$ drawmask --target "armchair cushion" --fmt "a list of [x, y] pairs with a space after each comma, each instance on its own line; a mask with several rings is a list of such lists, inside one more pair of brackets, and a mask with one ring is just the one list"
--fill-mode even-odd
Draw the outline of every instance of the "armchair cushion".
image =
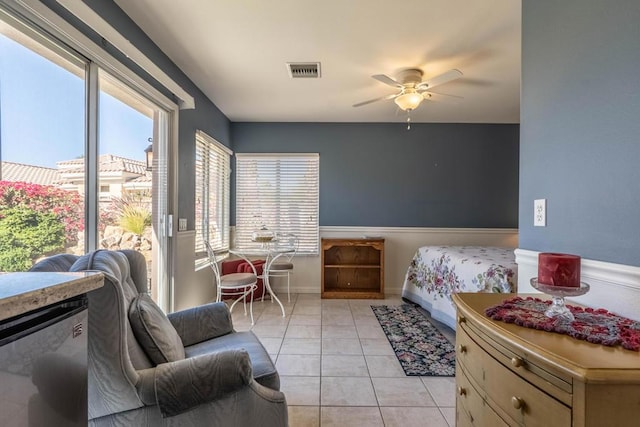
[[218, 353], [206, 354], [171, 363], [159, 365], [155, 371], [155, 388], [158, 405], [163, 417], [171, 417], [194, 408], [199, 405], [221, 398], [252, 382], [252, 368], [248, 353], [244, 350], [237, 349]]
[[279, 375], [268, 353], [262, 344], [252, 331], [245, 331], [243, 332], [237, 332], [225, 335], [212, 340], [205, 341], [191, 346], [185, 347], [185, 353], [187, 358], [200, 356], [206, 354], [215, 353], [232, 350], [240, 348], [245, 349], [249, 354], [252, 367], [253, 378], [260, 384], [271, 389], [276, 390], [280, 390], [280, 380]]
[[163, 312], [147, 294], [140, 294], [133, 299], [129, 309], [129, 318], [133, 331], [134, 335], [153, 363], [158, 364], [180, 360], [185, 358], [184, 346], [176, 330]]
[[168, 318], [176, 330], [182, 341], [185, 347], [234, 332], [231, 315], [228, 308], [224, 302], [207, 304], [168, 314]]

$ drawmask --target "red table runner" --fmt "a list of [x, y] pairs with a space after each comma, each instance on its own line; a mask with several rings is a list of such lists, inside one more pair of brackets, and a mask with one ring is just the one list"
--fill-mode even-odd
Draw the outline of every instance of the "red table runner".
[[619, 316], [602, 309], [584, 308], [570, 305], [566, 305], [576, 318], [572, 323], [558, 318], [549, 318], [544, 314], [552, 302], [531, 297], [524, 298], [518, 297], [512, 297], [495, 306], [486, 309], [485, 314], [490, 318], [530, 328], [565, 334], [569, 335], [575, 338], [608, 346], [620, 345], [626, 349], [640, 351], [640, 322]]

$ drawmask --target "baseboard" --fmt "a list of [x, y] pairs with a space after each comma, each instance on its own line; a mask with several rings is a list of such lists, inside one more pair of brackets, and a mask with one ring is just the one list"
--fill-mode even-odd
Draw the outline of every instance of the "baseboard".
[[[295, 286], [292, 284], [290, 291], [291, 293], [306, 294], [321, 294], [321, 289], [315, 286]], [[284, 295], [286, 298], [286, 293], [287, 291], [286, 286], [278, 285], [273, 286], [274, 291], [280, 298]], [[401, 294], [400, 290], [397, 288], [389, 290], [385, 290], [385, 297], [394, 296], [400, 296]]]

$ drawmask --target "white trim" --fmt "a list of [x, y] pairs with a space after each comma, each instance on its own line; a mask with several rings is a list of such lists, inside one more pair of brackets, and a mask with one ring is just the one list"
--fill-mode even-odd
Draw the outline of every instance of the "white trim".
[[[640, 291], [640, 267], [626, 265], [586, 259], [581, 259], [581, 280], [588, 279], [592, 279], [607, 283], [614, 286], [623, 287], [635, 290]], [[537, 268], [539, 252], [519, 248], [514, 251], [516, 258], [516, 263], [529, 265]]]
[[413, 234], [418, 233], [441, 234], [501, 234], [510, 235], [518, 232], [518, 228], [447, 228], [425, 227], [378, 227], [356, 226], [320, 226], [320, 231], [330, 233], [357, 232], [362, 233], [373, 234], [369, 231], [375, 231], [375, 233], [409, 233]]
[[[588, 283], [591, 287], [588, 293], [574, 299], [579, 303], [594, 307], [604, 308], [613, 312], [640, 321], [640, 267], [612, 263], [594, 260], [581, 259], [581, 281]], [[530, 279], [537, 276], [538, 254], [540, 252], [519, 248], [514, 251], [516, 256], [516, 262], [518, 266], [518, 293], [536, 293], [529, 283]]]
[[178, 110], [178, 105], [152, 86], [82, 33], [38, 0], [17, 0], [8, 4], [5, 0], [0, 0], [8, 8], [23, 15], [37, 25], [82, 55], [91, 60], [108, 72], [139, 91], [166, 110]]
[[319, 158], [319, 153], [309, 152], [311, 153], [236, 153], [236, 157], [247, 159], [252, 159], [257, 158], [259, 159], [268, 158], [298, 157], [303, 156], [310, 158]]
[[[116, 48], [144, 70], [161, 84], [172, 92], [180, 101], [179, 105], [180, 109], [191, 109], [195, 108], [195, 99], [181, 87], [144, 54], [123, 36], [105, 20], [82, 1], [74, 0], [55, 0], [61, 5], [108, 41]], [[25, 2], [32, 2], [29, 0], [21, 0]]]

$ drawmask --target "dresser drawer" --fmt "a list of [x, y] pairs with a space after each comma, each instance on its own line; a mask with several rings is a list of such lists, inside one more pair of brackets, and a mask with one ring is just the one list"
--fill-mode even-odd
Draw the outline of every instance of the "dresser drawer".
[[456, 332], [456, 358], [457, 362], [463, 364], [465, 369], [472, 378], [482, 387], [484, 382], [483, 359], [485, 351], [470, 338], [463, 328], [458, 328]]
[[464, 425], [494, 427], [508, 426], [499, 415], [495, 413], [483, 399], [477, 387], [473, 385], [473, 381], [468, 378], [467, 373], [463, 368], [459, 367], [456, 371], [456, 382], [457, 386], [456, 391], [457, 395], [456, 400], [456, 406], [457, 416], [459, 420], [458, 426]]
[[[483, 398], [506, 417], [510, 417], [513, 423], [530, 425], [559, 426], [569, 426], [571, 422], [571, 412], [570, 408], [530, 383], [521, 376], [511, 371], [513, 367], [508, 358], [481, 339], [473, 330], [469, 330], [469, 324], [465, 323], [463, 327], [458, 328], [456, 335], [456, 353], [459, 370], [465, 374], [460, 377], [459, 387], [464, 387], [463, 383], [470, 379], [481, 392], [479, 399], [482, 405]], [[477, 392], [472, 389], [466, 399], [460, 399], [467, 411], [473, 417], [481, 407], [473, 407], [475, 401], [473, 397]], [[539, 382], [547, 383], [531, 372], [521, 371]], [[485, 348], [504, 359], [502, 363], [495, 359]]]
[[458, 427], [469, 427], [473, 426], [470, 416], [463, 408], [463, 407], [458, 404], [457, 403], [456, 410], [456, 422], [455, 426]]
[[516, 423], [529, 426], [542, 426], [546, 427], [571, 425], [571, 409], [509, 370], [486, 353], [483, 358], [485, 399], [494, 407], [501, 410]]
[[[466, 322], [458, 329], [462, 331], [461, 340], [466, 343], [467, 358], [476, 359], [476, 353], [482, 353], [501, 363], [504, 367], [568, 406], [572, 406], [573, 392], [572, 378], [549, 365], [533, 361], [528, 353], [509, 348], [508, 344], [495, 341], [487, 336], [478, 325], [472, 322]], [[476, 361], [475, 365], [480, 365], [484, 362]], [[460, 358], [464, 364], [464, 355]], [[474, 371], [472, 375], [477, 378]]]

